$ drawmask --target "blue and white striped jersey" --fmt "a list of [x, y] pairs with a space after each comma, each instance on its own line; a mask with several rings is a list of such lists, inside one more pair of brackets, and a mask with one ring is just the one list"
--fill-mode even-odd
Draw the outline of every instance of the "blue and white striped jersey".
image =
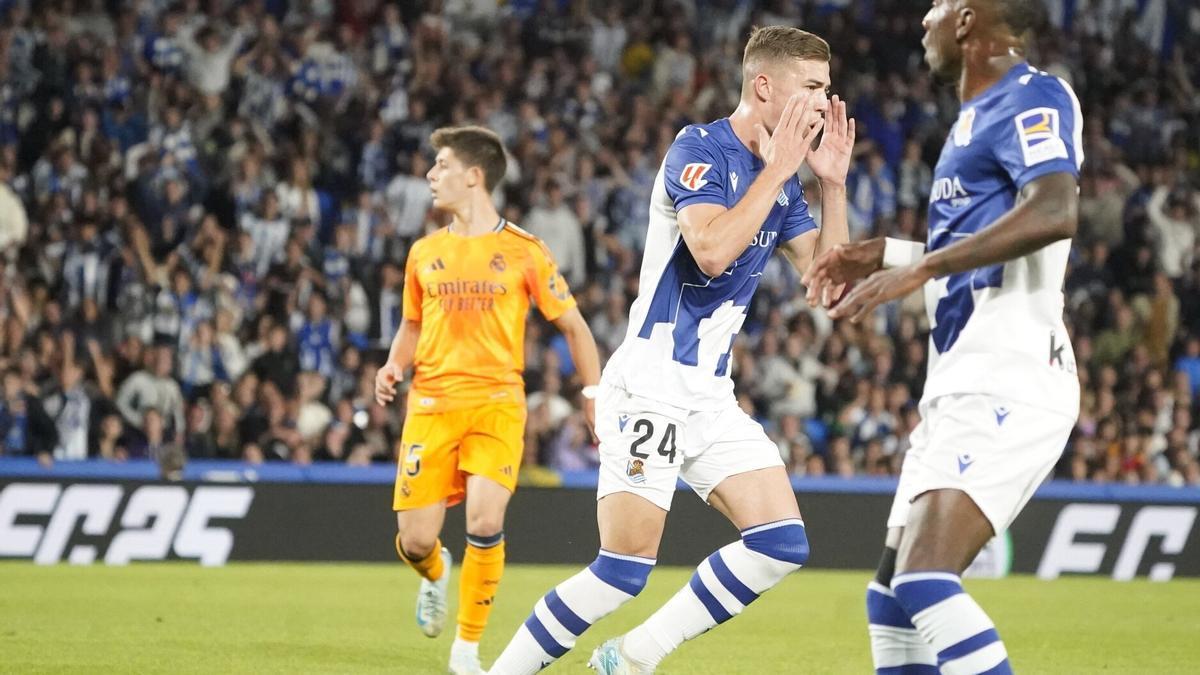
[[671, 146], [657, 176], [651, 195], [647, 240], [640, 277], [639, 294], [632, 306], [628, 334], [605, 368], [604, 379], [634, 394], [690, 410], [713, 410], [729, 404], [734, 393], [730, 370], [731, 346], [740, 329], [766, 263], [778, 245], [816, 228], [798, 179], [792, 176], [784, 185], [773, 208], [749, 247], [720, 275], [708, 278], [700, 269], [682, 238], [676, 217], [679, 211], [691, 204], [708, 203], [733, 208], [764, 167], [762, 161], [736, 137], [727, 118], [709, 124], [685, 126]]
[[[926, 306], [931, 326], [929, 369], [924, 397], [926, 401], [949, 393], [987, 393], [1041, 406], [1073, 416], [1078, 413], [1079, 389], [1074, 356], [1063, 320], [1063, 283], [1071, 242], [1062, 240], [1010, 262], [933, 279], [925, 287]], [[927, 250], [934, 251], [970, 237], [994, 223], [1013, 207], [1022, 188], [1034, 179], [1061, 171], [1077, 177], [1083, 159], [1082, 117], [1078, 101], [1067, 83], [1021, 62], [985, 92], [965, 102], [936, 166], [930, 200]]]

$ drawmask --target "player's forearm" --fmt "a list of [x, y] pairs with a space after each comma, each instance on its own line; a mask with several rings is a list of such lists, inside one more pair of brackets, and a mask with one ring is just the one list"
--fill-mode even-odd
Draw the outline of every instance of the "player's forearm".
[[748, 247], [762, 227], [776, 201], [784, 183], [789, 176], [781, 176], [778, 172], [765, 169], [749, 187], [745, 195], [733, 207], [714, 218], [686, 242], [702, 272], [709, 276], [716, 276], [724, 272]]
[[925, 255], [918, 264], [933, 278], [1005, 262], [1025, 256], [1057, 241], [1073, 238], [1077, 226], [1078, 214], [1078, 200], [1074, 178], [1065, 173], [1044, 178], [1050, 182], [1034, 192], [994, 223], [975, 234], [943, 249]]
[[838, 185], [821, 183], [821, 221], [817, 244], [814, 253], [814, 258], [840, 244], [846, 243], [849, 239], [848, 226], [848, 212], [846, 188], [844, 184]]
[[577, 308], [572, 308], [552, 321], [557, 329], [562, 333], [567, 342], [572, 359], [581, 378], [583, 386], [596, 385], [600, 380], [600, 365], [598, 352], [594, 338], [586, 321]]
[[388, 362], [398, 367], [403, 371], [407, 370], [412, 364], [420, 334], [420, 323], [406, 319], [402, 319], [401, 326], [394, 338], [389, 351]]
[[580, 376], [582, 386], [594, 385], [599, 383], [601, 370], [598, 350], [593, 336], [586, 322], [581, 320], [571, 330], [564, 332], [572, 359]]

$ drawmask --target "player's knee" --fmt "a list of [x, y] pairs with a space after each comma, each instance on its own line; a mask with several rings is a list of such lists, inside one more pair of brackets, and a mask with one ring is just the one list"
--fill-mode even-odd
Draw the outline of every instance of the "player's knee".
[[488, 513], [472, 514], [467, 516], [466, 530], [469, 536], [484, 537], [482, 538], [492, 537], [503, 532], [503, 513], [498, 514]]
[[637, 596], [645, 587], [654, 565], [654, 560], [637, 556], [613, 554], [602, 550], [595, 560], [588, 568], [597, 578], [611, 586], [631, 596]]
[[779, 561], [791, 564], [799, 567], [805, 564], [809, 556], [810, 548], [803, 524], [797, 521], [785, 521], [777, 525], [770, 525], [750, 529], [742, 538], [747, 549]]
[[432, 553], [437, 544], [437, 537], [414, 531], [401, 530], [399, 534], [400, 547], [402, 548], [402, 555], [409, 560], [415, 561], [424, 559]]

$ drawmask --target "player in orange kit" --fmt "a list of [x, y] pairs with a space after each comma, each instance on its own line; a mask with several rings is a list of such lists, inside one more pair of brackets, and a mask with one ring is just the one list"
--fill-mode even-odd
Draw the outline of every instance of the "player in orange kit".
[[491, 191], [505, 174], [506, 160], [500, 139], [492, 132], [479, 126], [437, 129], [430, 138], [438, 156], [428, 175], [434, 207], [452, 214], [451, 224], [417, 241], [407, 258], [402, 321], [386, 362], [376, 373], [376, 400], [381, 406], [392, 402], [410, 364], [414, 370], [403, 431], [394, 500], [398, 523], [397, 554], [423, 577], [417, 604], [417, 623], [426, 636], [437, 637], [445, 623], [450, 557], [438, 538], [447, 508], [465, 499], [467, 542], [461, 573], [458, 631], [450, 656], [450, 673], [480, 673], [478, 646], [504, 566], [503, 521], [522, 457], [526, 413], [523, 378], [525, 321], [531, 301], [565, 336], [582, 382], [588, 426], [594, 426], [594, 397], [601, 370], [595, 341], [548, 249], [541, 241], [500, 217], [491, 200]]

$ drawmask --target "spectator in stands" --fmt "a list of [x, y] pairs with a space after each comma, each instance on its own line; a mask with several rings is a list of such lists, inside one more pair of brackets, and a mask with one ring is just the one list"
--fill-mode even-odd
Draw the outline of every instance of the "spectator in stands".
[[73, 360], [65, 360], [58, 375], [58, 387], [42, 400], [45, 413], [53, 420], [57, 434], [57, 443], [52, 451], [56, 460], [77, 460], [86, 459], [90, 456], [89, 435], [93, 404], [90, 397], [84, 386], [83, 371]]
[[223, 41], [216, 27], [207, 24], [197, 31], [193, 22], [184, 25], [179, 31], [176, 42], [185, 54], [184, 67], [190, 82], [201, 94], [209, 96], [218, 96], [224, 93], [229, 86], [232, 65], [245, 39], [244, 29], [236, 29], [228, 39]]
[[1184, 352], [1176, 361], [1174, 365], [1174, 371], [1185, 376], [1192, 398], [1200, 397], [1200, 337], [1192, 336], [1187, 339]]
[[0, 438], [4, 439], [0, 447], [0, 455], [25, 455], [35, 457], [44, 465], [50, 464], [58, 439], [55, 424], [46, 413], [38, 398], [25, 390], [22, 374], [15, 368], [4, 370], [0, 403]]
[[273, 191], [263, 191], [260, 196], [256, 212], [243, 214], [240, 220], [240, 226], [243, 232], [249, 234], [253, 244], [254, 271], [257, 277], [264, 277], [272, 265], [283, 260], [290, 229], [288, 222], [279, 209], [279, 196]]
[[544, 201], [536, 204], [531, 208], [523, 224], [528, 231], [543, 240], [552, 253], [560, 271], [572, 287], [578, 287], [582, 285], [586, 271], [585, 252], [582, 225], [571, 207], [566, 204], [562, 187], [556, 182], [551, 180], [546, 183]]
[[332, 377], [336, 366], [336, 356], [340, 341], [340, 333], [337, 323], [327, 315], [327, 302], [322, 292], [312, 292], [309, 297], [307, 308], [295, 334], [298, 347], [299, 364], [300, 370], [314, 372], [326, 378]]
[[1200, 223], [1200, 196], [1193, 195], [1187, 188], [1159, 184], [1155, 187], [1146, 206], [1146, 211], [1153, 229], [1152, 235], [1157, 244], [1159, 268], [1172, 279], [1178, 279], [1190, 268], [1195, 256], [1195, 246]]
[[185, 428], [184, 401], [180, 385], [172, 376], [174, 365], [174, 346], [160, 345], [152, 350], [146, 367], [134, 373], [122, 383], [117, 393], [115, 403], [123, 418], [133, 429], [141, 431], [144, 436], [147, 432], [145, 414], [153, 409], [162, 435], [159, 442], [173, 434], [182, 434]]
[[229, 381], [230, 377], [224, 363], [221, 351], [215, 343], [212, 322], [203, 319], [197, 324], [180, 353], [179, 377], [184, 395], [190, 400], [209, 397], [209, 390], [215, 381]]
[[285, 325], [275, 325], [270, 328], [267, 344], [267, 351], [255, 359], [251, 366], [251, 370], [260, 380], [272, 383], [277, 391], [292, 391], [294, 385], [297, 368], [296, 358], [288, 346], [288, 331]]

